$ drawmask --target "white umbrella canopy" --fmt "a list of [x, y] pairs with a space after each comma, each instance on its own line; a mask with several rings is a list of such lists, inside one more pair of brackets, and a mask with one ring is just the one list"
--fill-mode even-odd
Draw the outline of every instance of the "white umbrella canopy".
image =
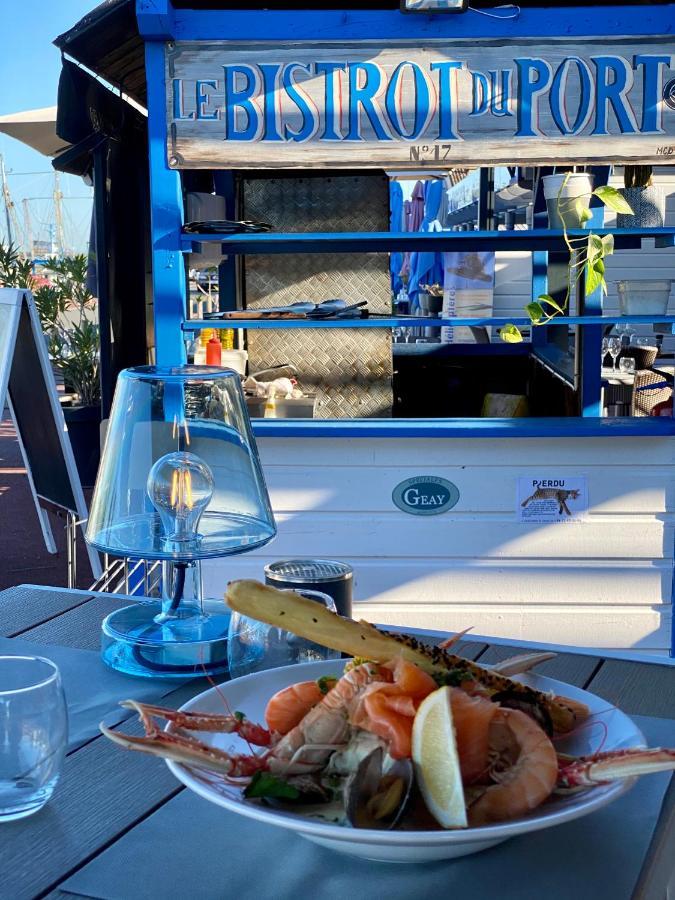
[[57, 106], [44, 108], [31, 110], [0, 116], [0, 131], [14, 138], [31, 147], [44, 155], [52, 157], [58, 154], [70, 145], [56, 135], [56, 124]]

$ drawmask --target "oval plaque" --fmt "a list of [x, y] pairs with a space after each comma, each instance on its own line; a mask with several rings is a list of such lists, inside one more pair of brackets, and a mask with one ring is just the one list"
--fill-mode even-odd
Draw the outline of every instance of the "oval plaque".
[[396, 506], [404, 512], [414, 515], [428, 516], [441, 514], [453, 508], [458, 502], [460, 495], [458, 488], [451, 482], [443, 478], [435, 476], [417, 476], [406, 480], [397, 485], [392, 494], [392, 499]]

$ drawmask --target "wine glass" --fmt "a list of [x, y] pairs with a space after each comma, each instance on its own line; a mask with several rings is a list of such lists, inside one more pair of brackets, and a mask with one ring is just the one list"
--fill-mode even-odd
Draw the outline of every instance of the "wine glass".
[[608, 353], [608, 349], [609, 341], [608, 337], [603, 337], [601, 344], [601, 369], [604, 365], [604, 361]]
[[616, 371], [616, 361], [620, 354], [622, 349], [622, 338], [618, 335], [611, 335], [608, 340], [608, 350], [613, 362], [613, 371]]

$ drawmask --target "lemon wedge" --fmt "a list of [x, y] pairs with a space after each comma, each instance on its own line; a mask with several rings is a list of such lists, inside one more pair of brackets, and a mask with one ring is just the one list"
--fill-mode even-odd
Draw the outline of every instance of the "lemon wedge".
[[419, 707], [414, 720], [412, 734], [412, 756], [419, 787], [429, 811], [444, 828], [467, 827], [466, 809], [452, 716], [449, 687], [443, 687], [429, 694]]

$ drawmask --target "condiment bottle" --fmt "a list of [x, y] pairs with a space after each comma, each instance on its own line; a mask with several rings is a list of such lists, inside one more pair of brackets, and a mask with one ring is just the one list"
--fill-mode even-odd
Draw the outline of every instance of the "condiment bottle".
[[222, 345], [215, 331], [206, 346], [206, 365], [211, 366], [220, 366], [222, 359]]

